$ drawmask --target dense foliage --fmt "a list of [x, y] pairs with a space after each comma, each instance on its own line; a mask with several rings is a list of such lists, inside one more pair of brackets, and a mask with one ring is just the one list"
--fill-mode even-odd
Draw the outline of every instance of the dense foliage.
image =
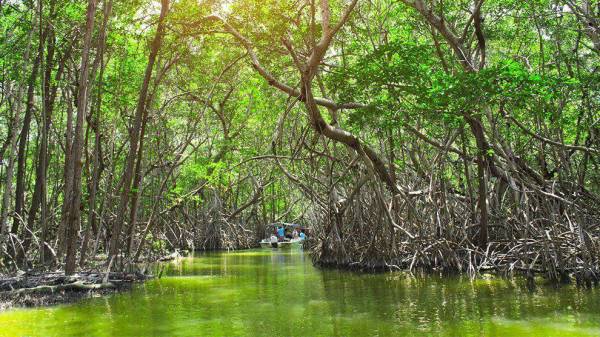
[[597, 280], [600, 274], [600, 80], [600, 2], [592, 0], [446, 0], [260, 0], [208, 1], [33, 0], [0, 2], [0, 152], [2, 265], [7, 270], [61, 266], [68, 273], [98, 262], [117, 269], [173, 249], [234, 249], [255, 246], [265, 233], [265, 224], [278, 221], [299, 222], [309, 229], [314, 260], [319, 263], [362, 268], [464, 271], [474, 275], [483, 270], [537, 272], [555, 280]]

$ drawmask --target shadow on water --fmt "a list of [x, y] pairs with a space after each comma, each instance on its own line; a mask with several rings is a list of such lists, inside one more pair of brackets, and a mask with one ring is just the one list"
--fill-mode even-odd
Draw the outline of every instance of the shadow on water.
[[367, 336], [600, 336], [600, 294], [598, 289], [582, 290], [574, 287], [552, 288], [539, 287], [534, 291], [528, 291], [524, 282], [491, 278], [472, 281], [459, 278], [413, 277], [403, 273], [365, 274], [313, 268], [309, 257], [300, 251], [252, 250], [236, 252], [199, 254], [165, 266], [165, 277], [137, 286], [132, 292], [86, 300], [78, 304], [47, 308], [11, 311], [0, 314], [0, 336], [38, 335], [49, 336], [142, 336]]

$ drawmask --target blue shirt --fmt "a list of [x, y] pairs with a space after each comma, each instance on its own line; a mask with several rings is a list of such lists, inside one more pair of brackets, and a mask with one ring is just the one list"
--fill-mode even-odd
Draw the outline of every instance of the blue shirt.
[[285, 229], [282, 227], [281, 227], [277, 229], [278, 236], [283, 237], [285, 234]]
[[301, 232], [299, 235], [300, 239], [305, 240], [306, 236], [305, 233]]

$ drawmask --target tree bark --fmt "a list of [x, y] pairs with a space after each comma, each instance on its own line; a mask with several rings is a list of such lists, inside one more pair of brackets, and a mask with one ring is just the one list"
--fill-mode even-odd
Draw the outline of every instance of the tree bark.
[[47, 216], [47, 184], [46, 180], [49, 160], [50, 156], [49, 149], [49, 135], [51, 127], [55, 100], [58, 92], [59, 83], [64, 73], [65, 65], [71, 54], [73, 44], [70, 44], [59, 60], [58, 69], [54, 81], [51, 80], [55, 39], [53, 29], [49, 26], [50, 43], [48, 47], [47, 60], [45, 65], [46, 69], [44, 76], [43, 98], [44, 102], [42, 110], [42, 118], [44, 122], [42, 130], [42, 139], [38, 155], [35, 186], [31, 204], [28, 216], [28, 226], [32, 227], [35, 221], [38, 209], [41, 211], [40, 218], [41, 235], [40, 236], [40, 263], [47, 264], [48, 258], [52, 253], [48, 243], [49, 235], [49, 226]]
[[119, 253], [120, 245], [120, 237], [130, 196], [136, 156], [138, 148], [143, 115], [147, 104], [148, 90], [154, 66], [163, 38], [165, 31], [165, 25], [164, 20], [169, 8], [169, 0], [161, 0], [161, 10], [157, 30], [152, 43], [147, 66], [145, 72], [144, 79], [141, 87], [133, 123], [130, 132], [130, 146], [123, 175], [119, 206], [118, 205], [117, 217], [112, 228], [112, 235], [109, 246], [109, 261], [114, 260]]
[[[23, 231], [23, 239], [22, 250], [18, 253], [17, 262], [22, 263], [31, 243], [32, 233], [34, 229], [36, 214], [40, 204], [45, 203], [46, 178], [48, 155], [48, 136], [51, 120], [51, 110], [57, 90], [56, 84], [52, 94], [50, 91], [52, 81], [51, 76], [54, 63], [55, 39], [53, 26], [48, 24], [45, 29], [48, 41], [47, 45], [46, 62], [42, 66], [46, 69], [41, 73], [42, 91], [41, 128], [41, 141], [38, 148], [35, 185], [26, 223], [26, 230]], [[45, 211], [44, 209], [41, 224], [43, 238], [41, 242], [45, 242]], [[40, 248], [40, 260], [43, 261], [44, 253], [48, 251], [48, 247], [43, 244]], [[60, 80], [62, 72], [64, 68], [64, 62], [62, 62], [57, 72], [55, 79]], [[50, 16], [54, 18], [54, 2], [51, 2]]]
[[[25, 176], [27, 151], [27, 147], [34, 103], [35, 86], [38, 74], [43, 48], [40, 47], [38, 55], [35, 60], [32, 69], [28, 82], [27, 99], [25, 113], [23, 120], [23, 124], [19, 138], [18, 152], [17, 157], [18, 158], [16, 180], [14, 219], [12, 230], [12, 234], [17, 234], [24, 215], [23, 212], [25, 200]], [[43, 46], [43, 37], [39, 43]]]
[[488, 154], [487, 152], [489, 147], [487, 144], [483, 131], [483, 127], [480, 120], [472, 117], [467, 119], [471, 128], [472, 132], [475, 136], [477, 145], [477, 168], [478, 190], [479, 229], [479, 233], [476, 241], [479, 247], [485, 249], [488, 242], [488, 219], [487, 190]]
[[129, 227], [127, 235], [127, 240], [126, 255], [130, 256], [133, 246], [134, 232], [136, 227], [139, 203], [143, 187], [142, 182], [144, 178], [144, 174], [142, 172], [143, 163], [144, 141], [150, 106], [153, 101], [159, 86], [164, 76], [178, 58], [176, 56], [175, 58], [167, 62], [155, 79], [152, 92], [147, 99], [142, 118], [142, 123], [140, 132], [139, 143], [136, 159], [135, 170], [134, 169], [135, 174], [133, 179], [132, 188], [133, 193], [130, 205]]
[[96, 201], [99, 181], [102, 169], [100, 162], [100, 156], [102, 151], [101, 144], [101, 135], [100, 131], [102, 99], [103, 95], [104, 57], [108, 22], [112, 12], [113, 0], [103, 3], [103, 19], [102, 26], [100, 30], [98, 50], [96, 58], [93, 65], [92, 76], [94, 76], [98, 68], [100, 68], [100, 82], [97, 89], [97, 96], [95, 110], [96, 116], [90, 116], [90, 125], [95, 135], [94, 140], [93, 163], [93, 167], [88, 187], [89, 193], [87, 226], [81, 247], [79, 265], [83, 267], [86, 260], [89, 241], [93, 230], [95, 231], [97, 226], [96, 221], [98, 217], [96, 213]]
[[66, 220], [65, 274], [69, 275], [74, 273], [76, 265], [76, 243], [80, 224], [81, 212], [81, 197], [82, 191], [81, 180], [84, 125], [88, 102], [89, 76], [89, 58], [97, 2], [96, 0], [89, 0], [86, 15], [86, 26], [81, 61], [78, 89], [76, 122], [73, 143], [71, 163], [69, 164], [72, 168], [72, 188], [69, 198], [65, 200], [68, 204], [67, 212], [63, 216]]

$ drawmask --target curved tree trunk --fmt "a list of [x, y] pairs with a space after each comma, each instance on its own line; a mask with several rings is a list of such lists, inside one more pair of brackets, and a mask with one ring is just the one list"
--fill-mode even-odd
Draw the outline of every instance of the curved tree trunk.
[[124, 170], [119, 204], [117, 214], [117, 218], [113, 224], [112, 235], [109, 246], [109, 261], [115, 259], [119, 252], [120, 248], [120, 238], [128, 203], [130, 198], [135, 161], [139, 143], [142, 120], [146, 106], [149, 86], [157, 56], [165, 33], [165, 25], [164, 21], [169, 8], [170, 0], [161, 0], [161, 9], [157, 31], [153, 40], [146, 68], [143, 82], [141, 87], [133, 123], [130, 130], [130, 146], [126, 161], [126, 166]]

